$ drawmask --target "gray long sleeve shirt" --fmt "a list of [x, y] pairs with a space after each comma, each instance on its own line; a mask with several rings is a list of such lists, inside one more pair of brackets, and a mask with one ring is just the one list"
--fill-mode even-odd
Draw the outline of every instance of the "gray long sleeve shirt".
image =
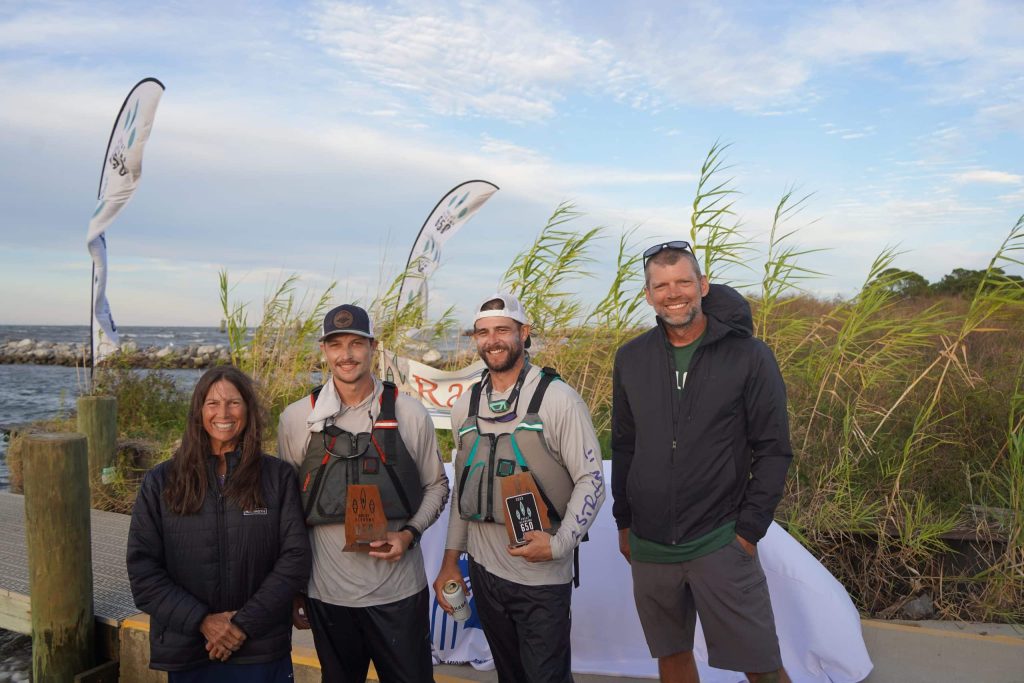
[[[544, 426], [543, 437], [554, 458], [566, 469], [575, 484], [562, 522], [551, 541], [552, 561], [532, 563], [508, 553], [508, 536], [503, 524], [462, 520], [455, 505], [450, 512], [446, 548], [469, 552], [475, 561], [496, 576], [524, 585], [546, 585], [566, 583], [572, 580], [572, 552], [592, 524], [605, 498], [605, 490], [600, 449], [587, 406], [579, 395], [565, 383], [560, 381], [549, 384], [539, 411]], [[540, 379], [540, 368], [532, 367], [526, 375], [517, 410], [520, 419], [524, 416]], [[466, 419], [469, 409], [470, 395], [467, 390], [455, 404], [452, 411], [452, 423], [456, 434]], [[510, 433], [518, 422], [494, 423], [480, 421], [480, 429], [486, 433]], [[480, 402], [480, 416], [493, 416], [485, 401]], [[494, 399], [506, 398], [509, 392], [493, 394]], [[457, 486], [459, 475], [456, 471], [454, 478]], [[458, 500], [456, 490], [452, 500]]]
[[[369, 557], [365, 552], [342, 552], [346, 542], [344, 524], [326, 524], [309, 528], [313, 557], [313, 568], [308, 591], [310, 597], [335, 605], [350, 607], [366, 607], [394, 602], [415, 594], [427, 585], [421, 550], [418, 546], [407, 552], [400, 561], [393, 563]], [[422, 532], [437, 519], [448, 498], [449, 486], [439, 454], [434, 427], [426, 409], [412, 397], [399, 393], [395, 408], [399, 434], [417, 464], [424, 495], [420, 507], [409, 521], [389, 520], [389, 530], [396, 530], [407, 523]], [[280, 457], [297, 468], [301, 465], [310, 437], [322, 431], [322, 422], [309, 423], [312, 410], [308, 395], [289, 405], [280, 417], [278, 438]], [[330, 413], [334, 406], [320, 403], [333, 401], [337, 403], [333, 416], [335, 425], [352, 433], [369, 432], [380, 411], [381, 382], [374, 377], [374, 392], [358, 406], [343, 406], [329, 381], [317, 400], [318, 414]]]

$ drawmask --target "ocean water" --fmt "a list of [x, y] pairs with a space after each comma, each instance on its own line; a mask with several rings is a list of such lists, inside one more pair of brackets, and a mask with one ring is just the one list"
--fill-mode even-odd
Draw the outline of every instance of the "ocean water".
[[[11, 426], [54, 417], [71, 411], [88, 382], [88, 369], [26, 364], [22, 365], [0, 365], [0, 426]], [[139, 348], [215, 344], [227, 344], [227, 336], [214, 327], [123, 327], [119, 329], [122, 341], [134, 341]], [[89, 329], [87, 325], [67, 326], [34, 326], [0, 325], [0, 344], [25, 339], [59, 343], [89, 343]], [[182, 389], [190, 392], [202, 370], [177, 369], [160, 371], [173, 377]], [[432, 347], [444, 352], [466, 348], [471, 342], [456, 331], [448, 338], [432, 343]], [[8, 487], [8, 473], [6, 462], [7, 437], [0, 433], [0, 491]]]
[[[134, 341], [140, 348], [152, 347], [200, 345], [222, 343], [227, 345], [227, 335], [212, 327], [122, 327], [118, 329], [122, 342]], [[0, 343], [25, 339], [68, 343], [72, 342], [89, 343], [89, 329], [88, 325], [62, 326], [30, 326], [0, 325]]]
[[[76, 400], [88, 383], [88, 369], [55, 366], [27, 365], [0, 365], [0, 426], [10, 426], [55, 417], [73, 410]], [[181, 346], [226, 343], [226, 336], [215, 328], [193, 327], [186, 328], [128, 327], [121, 329], [123, 340], [133, 340], [142, 348], [149, 346]], [[0, 326], [0, 343], [28, 338], [34, 341], [73, 342], [88, 343], [89, 329], [83, 326]], [[201, 374], [201, 370], [185, 369], [161, 371], [171, 376], [183, 390], [190, 391]], [[8, 472], [6, 464], [7, 437], [0, 434], [0, 490], [8, 487]]]

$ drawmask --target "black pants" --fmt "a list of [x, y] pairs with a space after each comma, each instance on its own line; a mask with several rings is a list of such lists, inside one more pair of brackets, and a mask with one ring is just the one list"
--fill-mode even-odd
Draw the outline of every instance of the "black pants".
[[334, 605], [310, 598], [306, 599], [316, 649], [322, 671], [322, 680], [326, 683], [365, 683], [371, 659], [381, 683], [433, 683], [433, 669], [429, 636], [428, 611], [428, 592], [425, 588], [417, 594], [396, 602], [372, 607], [353, 608]]
[[527, 586], [508, 581], [489, 573], [470, 558], [470, 576], [475, 604], [497, 670], [499, 683], [572, 683], [570, 640], [571, 621], [570, 617], [571, 583], [541, 586]]

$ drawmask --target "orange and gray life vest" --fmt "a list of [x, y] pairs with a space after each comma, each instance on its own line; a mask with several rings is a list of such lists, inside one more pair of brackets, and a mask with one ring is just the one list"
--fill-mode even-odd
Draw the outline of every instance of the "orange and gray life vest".
[[511, 433], [496, 434], [480, 432], [478, 415], [481, 392], [481, 382], [473, 384], [468, 415], [457, 435], [458, 448], [453, 469], [459, 478], [458, 513], [463, 520], [504, 523], [503, 508], [499, 478], [522, 472], [531, 472], [547, 509], [552, 525], [557, 527], [564, 515], [575, 484], [564, 467], [554, 457], [543, 439], [543, 424], [539, 416], [539, 410], [547, 388], [553, 380], [560, 379], [556, 371], [550, 368], [544, 368], [526, 413]]
[[[338, 429], [339, 435], [331, 436], [324, 432], [312, 433], [300, 469], [301, 497], [307, 525], [344, 523], [348, 489], [349, 484], [377, 485], [387, 519], [409, 519], [416, 513], [424, 497], [418, 469], [399, 432], [395, 409], [398, 390], [394, 383], [383, 382], [379, 414], [369, 433], [354, 434]], [[311, 393], [310, 399], [314, 406], [320, 388]]]

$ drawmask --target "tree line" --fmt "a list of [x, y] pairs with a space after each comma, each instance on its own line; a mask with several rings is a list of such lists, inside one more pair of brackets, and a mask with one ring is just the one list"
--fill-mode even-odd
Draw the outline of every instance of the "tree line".
[[1002, 268], [996, 267], [990, 271], [956, 268], [936, 282], [932, 283], [918, 273], [893, 267], [883, 271], [868, 285], [881, 287], [902, 298], [911, 298], [931, 296], [961, 296], [970, 297], [975, 294], [988, 273], [990, 282], [994, 276], [1008, 282], [1024, 283], [1022, 276], [1006, 274]]

